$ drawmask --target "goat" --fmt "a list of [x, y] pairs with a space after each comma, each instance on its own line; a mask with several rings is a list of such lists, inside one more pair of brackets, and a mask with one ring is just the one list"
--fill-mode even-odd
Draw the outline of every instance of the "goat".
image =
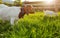
[[2, 6], [2, 8], [0, 10], [0, 18], [4, 20], [10, 20], [10, 22], [13, 26], [15, 20], [19, 20], [17, 19], [22, 18], [26, 13], [27, 15], [27, 11], [24, 5], [24, 7], [7, 7], [9, 6], [6, 7]]
[[43, 10], [45, 16], [49, 16], [47, 15], [51, 16], [55, 15], [53, 16], [58, 16], [58, 13], [55, 12], [50, 10]]

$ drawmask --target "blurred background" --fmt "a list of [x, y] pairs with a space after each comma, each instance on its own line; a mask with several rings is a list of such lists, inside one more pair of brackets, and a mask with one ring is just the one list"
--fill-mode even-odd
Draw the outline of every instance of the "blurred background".
[[21, 0], [0, 0], [0, 4], [5, 4], [9, 6], [21, 6], [22, 3]]
[[60, 11], [60, 0], [0, 0], [0, 4], [3, 4], [1, 3], [5, 4], [9, 6], [22, 6], [23, 4], [26, 5], [32, 5], [34, 10], [39, 11], [41, 11], [45, 9], [56, 11]]

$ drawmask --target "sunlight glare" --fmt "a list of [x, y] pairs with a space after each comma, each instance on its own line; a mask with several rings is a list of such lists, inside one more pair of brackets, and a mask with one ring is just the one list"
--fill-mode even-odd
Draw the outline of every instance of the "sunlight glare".
[[45, 3], [48, 4], [52, 4], [53, 2], [53, 0], [45, 0]]
[[11, 0], [14, 1], [16, 0]]

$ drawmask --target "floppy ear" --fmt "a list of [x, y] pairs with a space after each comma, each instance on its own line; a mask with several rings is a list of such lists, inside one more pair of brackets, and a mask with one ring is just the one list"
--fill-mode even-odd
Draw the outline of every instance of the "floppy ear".
[[20, 11], [18, 17], [21, 18], [22, 16], [20, 15], [22, 15]]
[[19, 13], [18, 18], [22, 18], [21, 17], [22, 8], [20, 8], [20, 12]]
[[20, 12], [18, 17], [21, 18], [23, 18], [25, 14], [25, 13]]

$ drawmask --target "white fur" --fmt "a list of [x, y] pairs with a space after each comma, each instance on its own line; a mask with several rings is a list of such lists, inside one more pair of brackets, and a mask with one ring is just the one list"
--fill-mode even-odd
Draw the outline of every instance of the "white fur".
[[0, 18], [4, 20], [10, 20], [10, 23], [13, 24], [14, 24], [14, 20], [19, 18], [18, 17], [18, 16], [20, 12], [21, 12], [20, 7], [11, 7], [5, 6], [7, 7], [1, 6], [2, 8], [0, 10]]

